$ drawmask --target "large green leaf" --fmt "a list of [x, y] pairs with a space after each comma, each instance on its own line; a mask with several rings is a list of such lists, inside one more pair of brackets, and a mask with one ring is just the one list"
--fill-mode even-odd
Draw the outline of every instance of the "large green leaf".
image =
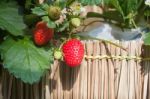
[[10, 4], [9, 2], [8, 4], [4, 3], [0, 3], [0, 28], [1, 28], [8, 31], [9, 32], [13, 35], [15, 36], [22, 35], [23, 35], [23, 31], [26, 27], [26, 25], [24, 24], [22, 15], [19, 14], [19, 11], [17, 5], [13, 2]]
[[33, 83], [39, 81], [42, 76], [46, 71], [46, 70], [50, 68], [50, 64], [52, 63], [53, 59], [52, 55], [52, 51], [51, 49], [47, 49], [36, 47], [31, 41], [26, 39], [15, 41], [11, 39], [6, 39], [0, 46], [1, 56], [2, 54], [2, 59], [4, 60], [3, 65], [4, 63], [4, 68], [8, 69], [9, 72], [13, 74], [16, 78], [20, 78], [24, 82], [32, 84]]
[[49, 13], [47, 11], [49, 6], [47, 5], [49, 4], [44, 4], [46, 3], [42, 4], [41, 5], [36, 7], [32, 9], [32, 13], [37, 15], [40, 16], [47, 15]]
[[145, 46], [146, 45], [150, 45], [150, 32], [148, 33], [146, 33], [143, 38]]

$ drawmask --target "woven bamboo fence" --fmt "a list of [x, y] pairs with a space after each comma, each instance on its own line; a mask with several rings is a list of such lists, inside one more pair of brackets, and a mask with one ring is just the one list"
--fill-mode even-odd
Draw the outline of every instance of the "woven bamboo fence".
[[55, 61], [52, 67], [51, 71], [48, 72], [46, 76], [42, 78], [40, 82], [32, 85], [26, 84], [15, 78], [11, 75], [5, 70], [3, 72], [3, 77], [2, 81], [3, 89], [2, 88], [3, 95], [3, 99], [150, 99], [150, 47], [146, 46], [143, 46], [141, 41], [123, 42], [115, 42], [127, 48], [127, 52], [121, 49], [110, 44], [107, 44], [100, 41], [83, 41], [85, 48], [85, 57], [82, 62], [81, 66], [74, 68], [67, 67], [63, 62]]

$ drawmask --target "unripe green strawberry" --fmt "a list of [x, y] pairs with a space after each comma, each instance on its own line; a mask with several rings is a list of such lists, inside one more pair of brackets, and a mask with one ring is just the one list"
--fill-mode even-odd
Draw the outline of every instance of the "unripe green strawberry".
[[84, 56], [84, 47], [82, 43], [81, 44], [80, 40], [74, 39], [72, 39], [70, 40], [65, 43], [64, 44], [62, 48], [64, 60], [67, 65], [71, 67], [75, 67], [80, 65]]
[[54, 53], [54, 58], [57, 59], [61, 59], [62, 57], [62, 52], [59, 50], [55, 50]]
[[71, 21], [71, 25], [75, 27], [76, 27], [80, 26], [81, 22], [82, 21], [78, 18], [72, 18]]
[[61, 13], [61, 9], [57, 6], [50, 6], [48, 10], [48, 14], [51, 20], [58, 20], [60, 17]]
[[52, 29], [47, 27], [46, 23], [41, 21], [42, 22], [38, 22], [36, 25], [33, 36], [35, 44], [40, 46], [43, 45], [47, 44], [52, 38], [54, 33], [54, 30]]

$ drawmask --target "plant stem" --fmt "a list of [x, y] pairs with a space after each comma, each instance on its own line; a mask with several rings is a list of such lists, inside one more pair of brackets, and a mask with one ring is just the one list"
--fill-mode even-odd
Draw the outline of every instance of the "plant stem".
[[124, 48], [124, 47], [120, 45], [107, 40], [95, 38], [95, 40], [99, 40], [110, 44], [120, 48], [126, 51], [127, 51], [127, 48]]
[[131, 21], [135, 28], [138, 28], [134, 20], [135, 19], [131, 19]]

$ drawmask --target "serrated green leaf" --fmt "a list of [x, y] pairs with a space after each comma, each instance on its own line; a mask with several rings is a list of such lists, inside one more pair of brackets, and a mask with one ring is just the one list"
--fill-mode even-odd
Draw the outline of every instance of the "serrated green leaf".
[[7, 3], [9, 4], [1, 3], [0, 6], [0, 28], [4, 30], [6, 30], [11, 33], [11, 34], [15, 36], [22, 35], [23, 35], [23, 31], [26, 27], [26, 26], [23, 21], [23, 16], [18, 13], [18, 9], [16, 4], [12, 2], [11, 4]]
[[47, 9], [49, 8], [49, 5], [45, 3], [41, 4], [41, 5], [31, 9], [33, 14], [35, 14], [39, 16], [48, 15]]
[[46, 3], [42, 3], [41, 6], [41, 7], [43, 10], [47, 10], [49, 7], [50, 6]]
[[67, 6], [68, 0], [66, 3], [66, 0], [59, 0], [55, 2], [54, 5], [54, 6], [58, 6], [62, 9], [63, 9]]
[[50, 20], [48, 16], [43, 16], [42, 19], [43, 21], [48, 22]]
[[47, 12], [40, 7], [36, 7], [32, 9], [31, 9], [33, 14], [35, 14], [39, 16], [47, 15]]
[[2, 52], [3, 58], [2, 56], [3, 60], [4, 68], [8, 69], [9, 72], [13, 74], [16, 78], [19, 78], [26, 83], [30, 83], [31, 84], [36, 82], [40, 80], [40, 79], [46, 71], [47, 70], [50, 68], [50, 64], [52, 63], [53, 59], [52, 50], [50, 49], [46, 49], [37, 47], [29, 40], [24, 39], [22, 40], [15, 41], [11, 39], [7, 40], [3, 41], [5, 42], [1, 44], [3, 45], [0, 45], [0, 51]]
[[110, 0], [110, 3], [120, 12], [123, 17], [124, 17], [124, 11], [123, 11], [121, 6], [119, 0]]
[[66, 6], [70, 6], [75, 0], [67, 0]]
[[150, 32], [148, 33], [146, 33], [143, 38], [144, 44], [146, 45], [150, 45]]
[[56, 26], [56, 25], [53, 21], [49, 20], [47, 24], [48, 27], [51, 28], [55, 28]]
[[44, 16], [43, 18], [42, 16], [42, 20], [48, 24], [46, 25], [50, 28], [55, 28], [56, 26], [55, 22], [51, 21], [48, 16]]
[[[78, 0], [81, 4], [86, 5], [97, 5], [102, 3], [102, 0]], [[107, 1], [108, 0], [106, 0], [106, 1]]]
[[69, 28], [69, 22], [68, 21], [64, 21], [64, 23], [58, 26], [57, 31], [60, 32], [64, 31], [68, 26]]

